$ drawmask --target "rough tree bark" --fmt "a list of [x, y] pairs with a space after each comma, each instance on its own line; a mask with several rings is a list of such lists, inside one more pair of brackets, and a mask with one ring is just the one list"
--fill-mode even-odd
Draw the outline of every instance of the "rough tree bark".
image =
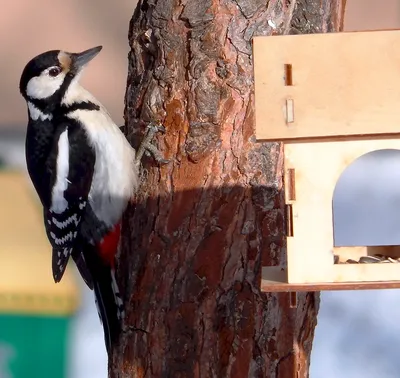
[[130, 23], [129, 40], [131, 45], [125, 115], [130, 135], [144, 133], [143, 121], [162, 121], [167, 134], [157, 136], [157, 145], [172, 162], [159, 168], [151, 159], [145, 160], [142, 184], [134, 204], [128, 209], [123, 227], [123, 236], [118, 275], [126, 305], [126, 328], [113, 352], [110, 363], [110, 376], [116, 378], [196, 377], [201, 378], [308, 377], [310, 355], [319, 303], [319, 293], [303, 293], [299, 295], [297, 309], [289, 308], [288, 294], [266, 294], [259, 291], [261, 264], [284, 264], [284, 222], [282, 180], [282, 146], [278, 143], [256, 144], [254, 134], [254, 101], [251, 39], [255, 35], [326, 32], [341, 30], [345, 0], [141, 0]]

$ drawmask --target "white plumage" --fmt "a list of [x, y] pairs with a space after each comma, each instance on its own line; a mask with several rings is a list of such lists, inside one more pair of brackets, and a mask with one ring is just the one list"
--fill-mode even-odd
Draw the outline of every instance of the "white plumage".
[[44, 113], [33, 104], [32, 102], [28, 101], [27, 104], [29, 112], [30, 117], [35, 121], [36, 121], [39, 119], [42, 121], [48, 120], [52, 120], [52, 115], [50, 114], [46, 114]]
[[[89, 202], [96, 216], [110, 227], [119, 222], [129, 200], [138, 186], [138, 169], [135, 163], [135, 151], [131, 146], [116, 124], [112, 120], [107, 111], [98, 100], [77, 83], [79, 78], [75, 78], [69, 87], [62, 101], [63, 106], [81, 102], [89, 101], [99, 106], [101, 111], [94, 111], [79, 109], [67, 114], [68, 117], [81, 123], [85, 130], [89, 141], [95, 151], [96, 159], [92, 183], [89, 195]], [[125, 167], [130, 167], [129, 171]]]
[[63, 82], [65, 77], [65, 73], [61, 72], [58, 76], [54, 77], [50, 76], [49, 73], [50, 70], [58, 67], [50, 67], [45, 70], [38, 76], [31, 78], [28, 83], [26, 88], [26, 92], [29, 97], [37, 99], [44, 99], [49, 97], [53, 95], [61, 86]]
[[[20, 90], [27, 102], [29, 114], [29, 120], [26, 146], [28, 171], [43, 204], [46, 230], [52, 246], [52, 269], [55, 282], [59, 282], [62, 278], [70, 256], [74, 259], [83, 279], [95, 292], [96, 302], [103, 325], [107, 350], [109, 351], [119, 334], [124, 313], [124, 305], [116, 281], [113, 262], [118, 245], [121, 219], [128, 202], [137, 188], [139, 179], [139, 169], [134, 150], [101, 103], [81, 86], [78, 81], [84, 66], [101, 50], [101, 46], [75, 54], [54, 50], [40, 54], [29, 62], [21, 75]], [[143, 152], [143, 147], [138, 156], [139, 160]], [[151, 139], [146, 138], [145, 147]]]
[[64, 193], [68, 186], [69, 160], [69, 148], [68, 131], [67, 127], [61, 134], [59, 138], [58, 145], [58, 152], [56, 166], [57, 164], [57, 170], [56, 181], [52, 191], [52, 198], [50, 211], [59, 214], [63, 213], [68, 207], [68, 203], [64, 197]]

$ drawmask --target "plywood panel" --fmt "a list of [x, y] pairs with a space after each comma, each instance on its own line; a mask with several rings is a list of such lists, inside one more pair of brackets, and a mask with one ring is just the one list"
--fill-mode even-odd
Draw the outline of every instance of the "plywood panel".
[[[400, 149], [400, 139], [384, 139], [380, 140], [369, 140], [317, 143], [311, 142], [285, 145], [285, 177], [286, 183], [292, 182], [294, 173], [295, 189], [291, 188], [291, 184], [285, 186], [286, 203], [292, 205], [292, 216], [293, 236], [287, 238], [287, 259], [288, 283], [337, 282], [349, 281], [353, 272], [357, 273], [356, 280], [365, 280], [367, 276], [358, 275], [358, 270], [353, 271], [350, 269], [371, 269], [369, 268], [349, 268], [345, 267], [343, 272], [333, 264], [333, 257], [334, 251], [332, 201], [334, 189], [337, 181], [344, 169], [356, 159], [364, 154], [374, 150], [388, 148]], [[369, 275], [369, 279], [376, 280], [400, 279], [400, 264], [394, 267], [382, 264], [378, 269], [382, 270], [389, 269], [391, 276]]]
[[386, 289], [400, 288], [400, 280], [394, 281], [387, 281], [389, 280], [371, 282], [367, 281], [355, 282], [335, 282], [331, 283], [323, 281], [311, 283], [287, 283], [286, 279], [287, 273], [284, 269], [276, 267], [264, 267], [262, 270], [261, 291], [266, 292], [285, 292], [308, 291], [337, 290]]
[[359, 282], [368, 281], [372, 282], [385, 281], [400, 281], [400, 264], [385, 264], [373, 263], [371, 264], [339, 264], [333, 266], [333, 282]]
[[[398, 107], [400, 100], [400, 31], [374, 31], [372, 32], [337, 33], [286, 36], [254, 37], [255, 98], [256, 104], [256, 137], [260, 140], [295, 140], [301, 138], [341, 137], [345, 136], [399, 134], [400, 114]], [[291, 78], [287, 74], [287, 65], [291, 65]]]

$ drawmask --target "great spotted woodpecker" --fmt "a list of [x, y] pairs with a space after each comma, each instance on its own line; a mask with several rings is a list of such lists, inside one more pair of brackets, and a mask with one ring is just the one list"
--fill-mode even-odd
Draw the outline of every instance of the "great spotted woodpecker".
[[60, 282], [71, 255], [81, 275], [88, 286], [94, 290], [97, 305], [104, 330], [107, 351], [120, 331], [123, 305], [114, 274], [114, 260], [119, 241], [121, 217], [138, 184], [138, 156], [116, 124], [112, 120], [104, 107], [79, 84], [79, 78], [84, 66], [99, 53], [103, 47], [99, 46], [80, 53], [70, 53], [58, 50], [48, 51], [33, 58], [24, 68], [20, 81], [20, 91], [27, 103], [29, 119], [26, 138], [26, 161], [29, 174], [43, 206], [45, 230], [52, 247], [52, 271], [55, 282]]

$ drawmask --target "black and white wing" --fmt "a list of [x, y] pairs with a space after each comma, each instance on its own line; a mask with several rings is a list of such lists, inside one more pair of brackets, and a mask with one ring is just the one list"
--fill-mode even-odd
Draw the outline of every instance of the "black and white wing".
[[75, 247], [73, 250], [71, 255], [80, 274], [87, 286], [92, 290], [93, 290], [93, 279], [92, 274], [89, 269], [87, 265], [87, 263], [84, 256], [83, 249]]
[[[63, 275], [70, 256], [76, 246], [80, 224], [86, 208], [93, 175], [96, 156], [93, 148], [88, 142], [87, 137], [83, 129], [73, 124], [64, 124], [60, 129], [49, 158], [50, 163], [47, 168], [51, 176], [51, 191], [50, 206], [44, 209], [45, 226], [48, 238], [53, 248], [52, 263], [52, 269], [55, 282], [59, 282]], [[75, 255], [79, 255], [80, 251], [76, 251]]]

